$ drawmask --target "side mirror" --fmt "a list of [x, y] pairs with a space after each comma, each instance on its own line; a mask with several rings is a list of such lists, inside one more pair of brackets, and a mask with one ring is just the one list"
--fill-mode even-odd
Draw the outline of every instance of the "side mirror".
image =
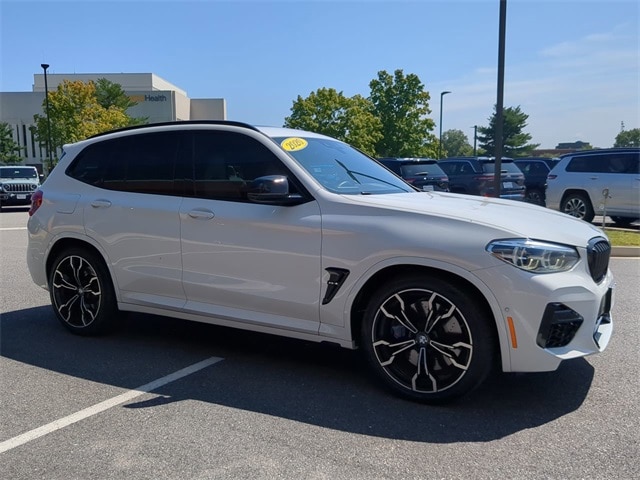
[[302, 203], [304, 199], [299, 193], [290, 193], [288, 177], [280, 175], [271, 175], [256, 178], [250, 185], [247, 195], [248, 199], [254, 202], [258, 203], [276, 205], [293, 205]]

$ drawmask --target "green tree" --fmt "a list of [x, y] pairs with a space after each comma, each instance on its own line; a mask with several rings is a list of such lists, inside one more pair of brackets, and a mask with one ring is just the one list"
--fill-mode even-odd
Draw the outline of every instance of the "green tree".
[[[528, 144], [532, 137], [523, 131], [527, 124], [528, 115], [521, 111], [520, 105], [517, 107], [510, 107], [503, 109], [503, 155], [509, 157], [521, 157], [531, 155], [531, 152], [537, 148], [540, 144]], [[495, 141], [497, 110], [494, 104], [494, 113], [489, 119], [489, 127], [478, 127], [478, 139], [479, 145], [489, 156], [494, 156], [496, 148]]]
[[468, 137], [464, 133], [462, 130], [452, 129], [443, 132], [442, 141], [443, 157], [464, 156], [468, 156], [473, 155], [473, 148], [469, 143]]
[[434, 121], [426, 116], [432, 112], [429, 108], [430, 95], [425, 90], [417, 75], [413, 74], [404, 75], [403, 70], [397, 69], [393, 76], [383, 70], [378, 73], [378, 77], [370, 82], [370, 100], [374, 107], [373, 113], [380, 119], [382, 126], [382, 138], [376, 143], [376, 153], [378, 157], [391, 156], [421, 156], [437, 158], [437, 139], [431, 132], [435, 127]]
[[[58, 86], [56, 91], [49, 92], [49, 112], [51, 132], [51, 145], [54, 153], [65, 144], [79, 141], [99, 133], [126, 126], [130, 124], [131, 119], [122, 108], [114, 105], [105, 108], [99, 104], [96, 94], [96, 86], [94, 82], [71, 81], [65, 80]], [[31, 128], [36, 140], [46, 146], [48, 135], [48, 124], [46, 115], [35, 114], [34, 119], [35, 126]], [[46, 104], [43, 99], [43, 112], [46, 111]]]
[[284, 126], [316, 132], [342, 140], [370, 155], [375, 155], [375, 144], [382, 138], [380, 121], [372, 114], [373, 107], [368, 100], [359, 95], [348, 97], [332, 88], [320, 88], [305, 98], [298, 96], [291, 109], [291, 115], [285, 118]]
[[636, 128], [634, 129], [621, 131], [616, 137], [614, 147], [640, 147], [640, 128]]
[[12, 128], [8, 123], [2, 122], [0, 125], [0, 163], [9, 164], [15, 164], [23, 162], [20, 154], [22, 149], [17, 142], [13, 139]]
[[[96, 92], [96, 98], [99, 105], [106, 109], [112, 107], [116, 107], [125, 112], [130, 108], [136, 106], [137, 102], [134, 101], [125, 93], [120, 84], [112, 82], [104, 78], [100, 78], [95, 82]], [[129, 125], [138, 125], [148, 123], [148, 117], [130, 117]]]

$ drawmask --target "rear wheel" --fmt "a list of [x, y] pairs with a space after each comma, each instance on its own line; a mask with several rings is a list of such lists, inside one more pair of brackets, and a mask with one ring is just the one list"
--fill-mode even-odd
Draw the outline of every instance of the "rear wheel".
[[426, 403], [442, 403], [464, 395], [478, 386], [487, 376], [491, 370], [495, 341], [494, 333], [488, 319], [483, 316], [484, 309], [474, 300], [465, 294], [456, 285], [424, 275], [413, 275], [391, 281], [376, 292], [366, 310], [361, 335], [363, 350], [369, 365], [385, 385], [401, 396]]
[[592, 221], [594, 217], [594, 211], [590, 201], [583, 193], [570, 193], [562, 200], [561, 207], [561, 211], [570, 215], [581, 219], [588, 222]]
[[525, 199], [527, 202], [539, 205], [543, 205], [544, 204], [543, 195], [542, 191], [538, 189], [530, 189], [532, 190], [527, 190], [525, 197]]
[[58, 318], [64, 326], [74, 333], [82, 335], [93, 335], [103, 333], [109, 329], [115, 324], [118, 312], [111, 279], [107, 269], [103, 261], [98, 255], [87, 249], [81, 248], [71, 248], [58, 255], [53, 263], [49, 278], [49, 288], [52, 304]]

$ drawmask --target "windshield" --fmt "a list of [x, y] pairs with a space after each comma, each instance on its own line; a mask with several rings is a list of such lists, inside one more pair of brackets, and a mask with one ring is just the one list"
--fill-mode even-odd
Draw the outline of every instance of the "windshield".
[[6, 179], [29, 178], [38, 178], [37, 171], [32, 168], [8, 167], [0, 168], [0, 178]]
[[328, 190], [335, 193], [357, 195], [394, 193], [415, 191], [413, 188], [373, 160], [352, 147], [336, 140], [317, 138], [283, 137], [275, 137], [274, 140], [320, 183]]

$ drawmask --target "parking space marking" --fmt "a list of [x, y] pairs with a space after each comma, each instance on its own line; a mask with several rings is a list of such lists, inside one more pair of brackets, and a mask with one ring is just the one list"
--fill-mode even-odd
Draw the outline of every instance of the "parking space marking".
[[27, 230], [27, 227], [0, 227], [0, 231], [6, 231], [23, 230]]
[[151, 392], [160, 387], [194, 373], [223, 360], [223, 358], [217, 357], [211, 357], [151, 382], [112, 398], [55, 421], [22, 434], [0, 443], [0, 454], [14, 448], [92, 416], [137, 397]]

